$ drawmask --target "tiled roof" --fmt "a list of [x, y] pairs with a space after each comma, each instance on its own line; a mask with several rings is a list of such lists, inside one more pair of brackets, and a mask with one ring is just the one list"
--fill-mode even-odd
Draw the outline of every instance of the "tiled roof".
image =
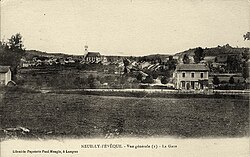
[[0, 73], [7, 73], [9, 71], [10, 67], [11, 66], [1, 66], [0, 64]]
[[87, 57], [100, 57], [101, 56], [99, 52], [88, 52], [86, 56]]
[[176, 70], [179, 71], [208, 71], [209, 70], [207, 66], [206, 68], [206, 65], [202, 64], [179, 64], [178, 66], [177, 64]]

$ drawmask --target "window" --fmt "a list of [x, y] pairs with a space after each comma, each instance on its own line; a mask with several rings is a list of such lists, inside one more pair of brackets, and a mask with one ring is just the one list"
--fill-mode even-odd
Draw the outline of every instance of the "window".
[[185, 77], [185, 73], [182, 73], [182, 77], [184, 78]]
[[194, 78], [194, 73], [191, 73], [191, 78]]
[[193, 81], [191, 81], [191, 88], [194, 89], [195, 89], [195, 82]]
[[203, 78], [204, 77], [204, 73], [200, 73], [200, 77]]
[[185, 89], [185, 81], [181, 81], [181, 85], [182, 89]]

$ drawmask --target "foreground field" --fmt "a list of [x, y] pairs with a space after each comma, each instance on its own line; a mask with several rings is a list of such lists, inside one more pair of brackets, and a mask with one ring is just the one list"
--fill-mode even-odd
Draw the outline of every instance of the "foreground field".
[[173, 98], [141, 98], [125, 97], [103, 96], [94, 96], [77, 94], [33, 93], [5, 92], [0, 95], [1, 115], [1, 137], [7, 137], [5, 129], [10, 128], [23, 127], [29, 130], [29, 132], [24, 132], [15, 135], [36, 138], [67, 136], [65, 137], [115, 137], [119, 136], [140, 137], [164, 136], [185, 137], [234, 137], [247, 136], [249, 127], [249, 101], [245, 99], [199, 98], [187, 98], [183, 99]]

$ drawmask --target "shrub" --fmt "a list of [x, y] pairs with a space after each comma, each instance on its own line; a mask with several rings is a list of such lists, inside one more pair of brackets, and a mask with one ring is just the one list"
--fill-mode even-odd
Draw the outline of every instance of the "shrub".
[[161, 82], [162, 84], [166, 84], [170, 81], [169, 80], [168, 78], [164, 76], [164, 77], [161, 78]]
[[216, 76], [214, 76], [213, 79], [213, 84], [216, 85], [220, 84], [220, 81], [218, 77]]
[[143, 76], [142, 75], [140, 72], [136, 77], [137, 80], [140, 81], [141, 81]]
[[231, 84], [234, 84], [234, 79], [232, 75], [229, 80], [230, 85]]
[[153, 83], [154, 81], [152, 77], [153, 76], [148, 75], [150, 76], [147, 76], [145, 80], [142, 80], [142, 83]]

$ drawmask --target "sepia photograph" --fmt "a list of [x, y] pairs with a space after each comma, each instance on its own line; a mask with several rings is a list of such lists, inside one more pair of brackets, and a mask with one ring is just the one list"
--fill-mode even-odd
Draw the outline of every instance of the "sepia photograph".
[[178, 0], [172, 1], [158, 0], [1, 0], [0, 13], [0, 157], [71, 156], [177, 156], [191, 157], [198, 156], [236, 157], [246, 157], [250, 155], [249, 140], [249, 112], [250, 80], [249, 75], [250, 59], [250, 0]]

